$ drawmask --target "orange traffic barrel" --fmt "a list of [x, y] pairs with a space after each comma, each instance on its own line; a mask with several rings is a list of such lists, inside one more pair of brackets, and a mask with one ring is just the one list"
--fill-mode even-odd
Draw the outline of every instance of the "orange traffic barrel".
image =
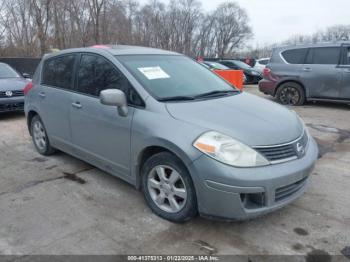
[[214, 72], [236, 87], [237, 88], [241, 90], [243, 89], [244, 74], [242, 70], [216, 70], [215, 68]]

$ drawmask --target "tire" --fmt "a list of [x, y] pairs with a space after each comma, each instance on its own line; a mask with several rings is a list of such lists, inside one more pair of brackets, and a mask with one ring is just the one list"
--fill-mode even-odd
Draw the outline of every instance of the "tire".
[[288, 82], [283, 84], [279, 87], [277, 91], [276, 96], [281, 104], [285, 105], [289, 105], [298, 106], [303, 105], [305, 102], [305, 93], [301, 85], [297, 83], [293, 82]]
[[169, 221], [180, 223], [188, 220], [197, 215], [197, 203], [195, 191], [191, 177], [181, 160], [174, 155], [168, 152], [161, 152], [150, 157], [144, 164], [141, 171], [142, 179], [142, 188], [146, 202], [153, 212], [157, 215]]
[[46, 130], [43, 123], [41, 119], [38, 115], [35, 115], [32, 119], [30, 124], [33, 143], [37, 151], [41, 154], [47, 156], [52, 154], [56, 152], [56, 151], [51, 145], [49, 141], [49, 139], [47, 135]]
[[245, 74], [244, 73], [243, 84], [247, 85], [248, 84], [249, 84], [248, 76]]

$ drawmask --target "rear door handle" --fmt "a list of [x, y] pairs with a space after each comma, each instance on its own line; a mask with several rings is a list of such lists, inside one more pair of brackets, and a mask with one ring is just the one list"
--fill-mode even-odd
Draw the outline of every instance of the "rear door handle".
[[82, 108], [82, 104], [81, 106], [80, 102], [74, 102], [76, 103], [72, 103], [72, 106], [78, 109]]
[[39, 95], [41, 98], [45, 98], [46, 96], [47, 95], [43, 92], [40, 92]]
[[304, 68], [303, 67], [303, 71], [309, 72], [313, 70], [312, 69], [308, 67]]
[[350, 69], [345, 69], [345, 71], [346, 73], [350, 73]]

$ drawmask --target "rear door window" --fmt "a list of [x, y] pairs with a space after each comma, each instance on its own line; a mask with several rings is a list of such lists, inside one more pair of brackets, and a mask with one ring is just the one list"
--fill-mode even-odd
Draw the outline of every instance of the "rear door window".
[[282, 54], [283, 58], [285, 59], [287, 63], [292, 64], [303, 64], [305, 59], [306, 53], [307, 55], [308, 48], [300, 48], [298, 49], [294, 49], [283, 51]]
[[142, 100], [137, 93], [133, 88], [126, 77], [118, 70], [114, 66], [113, 64], [106, 59], [98, 55], [90, 54], [82, 54], [79, 68], [77, 72], [77, 84], [76, 91], [80, 93], [86, 94], [91, 96], [98, 97], [101, 91], [108, 89], [118, 89], [124, 92], [128, 98], [128, 102], [134, 105], [140, 106], [144, 105], [143, 104]]
[[341, 49], [340, 47], [321, 47], [317, 48], [310, 48], [305, 64], [316, 64], [331, 65], [335, 65], [339, 64]]
[[72, 54], [73, 55], [66, 55], [53, 58], [49, 59], [44, 62], [42, 74], [42, 84], [50, 86], [57, 87], [70, 90], [73, 86], [73, 76], [74, 64], [76, 55]]

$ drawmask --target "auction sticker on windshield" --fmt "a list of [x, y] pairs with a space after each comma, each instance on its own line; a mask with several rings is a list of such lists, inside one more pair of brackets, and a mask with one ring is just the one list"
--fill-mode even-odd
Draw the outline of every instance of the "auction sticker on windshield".
[[161, 67], [157, 66], [155, 67], [148, 67], [138, 68], [138, 69], [147, 79], [152, 80], [157, 79], [161, 79], [170, 78], [170, 76], [164, 71], [163, 71]]

